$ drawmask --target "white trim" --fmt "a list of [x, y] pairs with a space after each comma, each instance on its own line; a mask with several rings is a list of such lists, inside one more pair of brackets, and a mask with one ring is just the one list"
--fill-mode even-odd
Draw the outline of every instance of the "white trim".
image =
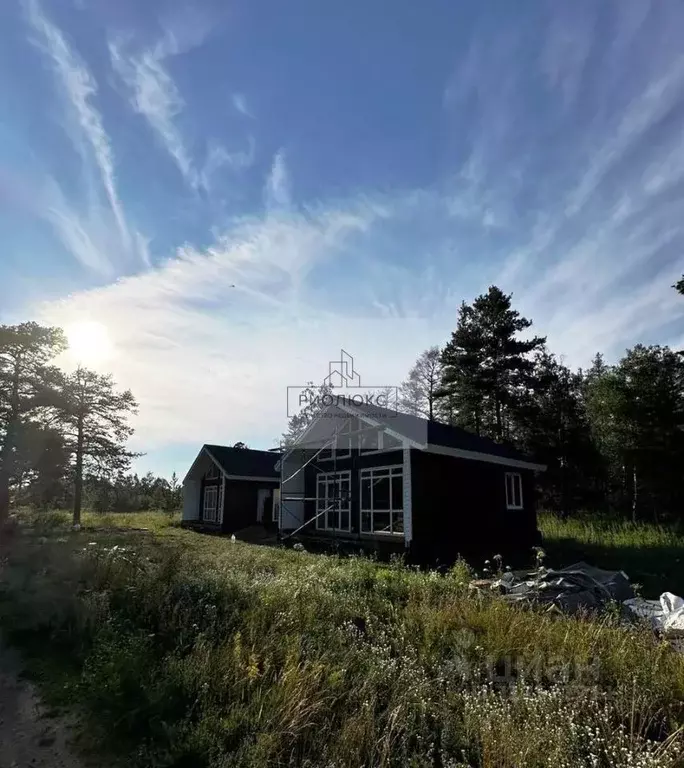
[[[506, 472], [504, 478], [505, 483], [506, 505], [508, 510], [520, 510], [524, 508], [522, 478], [519, 472]], [[509, 488], [508, 481], [509, 477], [512, 478], [512, 484], [511, 488], [512, 494], [512, 499], [509, 498]], [[517, 478], [519, 504], [515, 504], [516, 491], [515, 484]]]
[[546, 465], [488, 454], [443, 446], [435, 444], [430, 444], [424, 447], [427, 452], [490, 463], [511, 467], [539, 471], [546, 471]]
[[[404, 472], [404, 463], [372, 467], [364, 467], [359, 469], [359, 532], [368, 536], [381, 535], [394, 537], [401, 536], [405, 539], [406, 533], [404, 518], [405, 499]], [[380, 512], [389, 514], [390, 527], [392, 529], [394, 514], [399, 511], [392, 508], [392, 479], [397, 476], [402, 476], [402, 507], [401, 511], [403, 531], [398, 532], [390, 531], [375, 531], [374, 526], [374, 513]], [[382, 471], [389, 472], [385, 476], [389, 482], [389, 509], [376, 509], [373, 503], [373, 473]], [[364, 473], [371, 478], [371, 493], [370, 508], [363, 508], [363, 487]], [[371, 513], [371, 530], [363, 530], [363, 512]]]
[[408, 547], [412, 540], [412, 487], [411, 448], [403, 448], [403, 458], [404, 478], [403, 482], [404, 498], [404, 538], [405, 546]]
[[206, 445], [203, 445], [197, 455], [190, 468], [183, 479], [182, 484], [185, 484], [194, 470], [195, 466], [205, 453], [208, 455], [221, 472], [223, 472], [223, 469], [217, 460], [213, 456], [209, 450], [207, 449]]
[[220, 491], [218, 497], [217, 505], [218, 505], [217, 511], [217, 515], [218, 521], [222, 526], [223, 522], [223, 518], [225, 497], [226, 479], [224, 475], [220, 488]]
[[[317, 530], [337, 531], [351, 532], [352, 497], [351, 490], [352, 485], [351, 478], [351, 470], [343, 470], [335, 472], [320, 472], [316, 474], [316, 500], [315, 504], [316, 524], [315, 526]], [[342, 513], [346, 511], [348, 524], [346, 528], [338, 527], [331, 527], [327, 526], [327, 522], [328, 512], [322, 516], [318, 517], [320, 511], [318, 507], [321, 500], [319, 496], [319, 485], [321, 480], [324, 480], [326, 485], [326, 494], [323, 500], [326, 508], [328, 500], [327, 490], [329, 481], [337, 482], [347, 480], [349, 487], [349, 492], [346, 507], [340, 504], [338, 508], [332, 510], [337, 516], [338, 523]]]

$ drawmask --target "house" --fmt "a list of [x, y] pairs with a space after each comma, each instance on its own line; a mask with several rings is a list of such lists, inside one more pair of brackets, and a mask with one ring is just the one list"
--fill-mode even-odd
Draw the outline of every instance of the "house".
[[274, 498], [280, 483], [280, 475], [275, 467], [281, 455], [276, 452], [204, 444], [183, 481], [183, 505], [182, 524], [229, 534], [259, 523], [276, 533], [277, 523], [273, 518]]
[[452, 563], [458, 556], [473, 557], [527, 553], [540, 542], [535, 505], [535, 473], [546, 468], [519, 451], [462, 429], [371, 405], [360, 405], [336, 396], [336, 403], [327, 406], [280, 460], [281, 482], [279, 498], [278, 523], [282, 539], [377, 551], [382, 554], [403, 553], [410, 561], [433, 564]]

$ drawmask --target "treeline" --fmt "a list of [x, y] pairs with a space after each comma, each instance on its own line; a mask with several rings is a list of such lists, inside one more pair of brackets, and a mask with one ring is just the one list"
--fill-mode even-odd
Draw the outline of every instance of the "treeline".
[[78, 525], [83, 505], [102, 511], [120, 511], [150, 508], [171, 509], [180, 506], [180, 492], [175, 476], [171, 482], [148, 475], [143, 478], [126, 474], [135, 455], [125, 446], [133, 431], [128, 422], [138, 407], [131, 391], [117, 391], [111, 376], [101, 375], [82, 366], [67, 374], [52, 363], [67, 345], [63, 331], [30, 322], [12, 326], [0, 325], [0, 523], [8, 514], [10, 505], [29, 505], [39, 509], [68, 508], [73, 510], [74, 523]]
[[[636, 344], [616, 364], [607, 364], [599, 352], [588, 369], [571, 371], [546, 346], [546, 338], [529, 334], [532, 323], [512, 307], [512, 298], [494, 285], [470, 304], [462, 303], [456, 328], [444, 347], [431, 347], [420, 356], [400, 389], [400, 410], [459, 426], [524, 450], [549, 467], [539, 478], [540, 505], [566, 515], [583, 509], [627, 516], [634, 520], [684, 522], [684, 355], [665, 346]], [[684, 277], [673, 287], [684, 295]]]

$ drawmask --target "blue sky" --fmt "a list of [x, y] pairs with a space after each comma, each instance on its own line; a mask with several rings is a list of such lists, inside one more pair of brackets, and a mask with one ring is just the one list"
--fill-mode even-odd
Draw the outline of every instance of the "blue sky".
[[27, 0], [0, 4], [0, 237], [0, 323], [33, 318], [74, 328], [86, 322], [105, 329], [108, 353], [83, 362], [113, 373], [140, 401], [134, 448], [147, 453], [137, 468], [183, 473], [200, 443], [245, 441], [253, 447], [271, 447], [285, 425], [286, 388], [323, 377], [342, 346], [354, 355], [365, 384], [398, 384], [423, 348], [446, 342], [460, 304], [497, 282], [571, 366], [585, 365], [598, 349], [614, 359], [635, 342], [684, 344], [683, 305], [670, 286], [684, 270], [681, 204], [684, 191], [684, 65], [680, 40], [684, 10], [677, 2], [637, 0], [570, 2], [358, 2], [192, 1]]

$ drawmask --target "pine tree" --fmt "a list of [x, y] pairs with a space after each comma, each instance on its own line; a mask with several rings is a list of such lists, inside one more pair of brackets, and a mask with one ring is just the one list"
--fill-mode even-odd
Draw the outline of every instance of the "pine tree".
[[511, 307], [511, 295], [506, 295], [497, 286], [491, 286], [487, 293], [476, 298], [472, 305], [462, 304], [456, 329], [441, 355], [444, 369], [441, 395], [450, 399], [457, 412], [457, 420], [460, 425], [498, 440], [511, 439], [516, 412], [532, 382], [534, 363], [530, 355], [544, 346], [545, 338], [539, 337], [523, 340], [517, 336], [533, 324]]
[[684, 274], [681, 279], [673, 286], [680, 294], [684, 295]]
[[69, 449], [74, 461], [74, 485], [73, 524], [80, 525], [83, 490], [84, 473], [104, 476], [127, 469], [134, 454], [126, 449], [126, 442], [133, 432], [126, 419], [137, 410], [137, 403], [129, 390], [116, 392], [111, 376], [103, 376], [80, 366], [76, 371], [63, 377], [59, 401], [62, 425]]
[[10, 484], [13, 478], [18, 436], [23, 422], [29, 419], [44, 402], [42, 398], [55, 379], [55, 370], [49, 366], [50, 361], [66, 347], [65, 338], [61, 329], [41, 326], [34, 322], [11, 326], [0, 326], [0, 525], [8, 514], [10, 501]]
[[548, 467], [538, 478], [543, 506], [559, 512], [565, 516], [592, 498], [595, 484], [595, 472], [598, 456], [591, 439], [591, 434], [583, 403], [583, 378], [581, 373], [574, 373], [545, 349], [535, 355], [532, 386], [516, 413], [519, 446]]

